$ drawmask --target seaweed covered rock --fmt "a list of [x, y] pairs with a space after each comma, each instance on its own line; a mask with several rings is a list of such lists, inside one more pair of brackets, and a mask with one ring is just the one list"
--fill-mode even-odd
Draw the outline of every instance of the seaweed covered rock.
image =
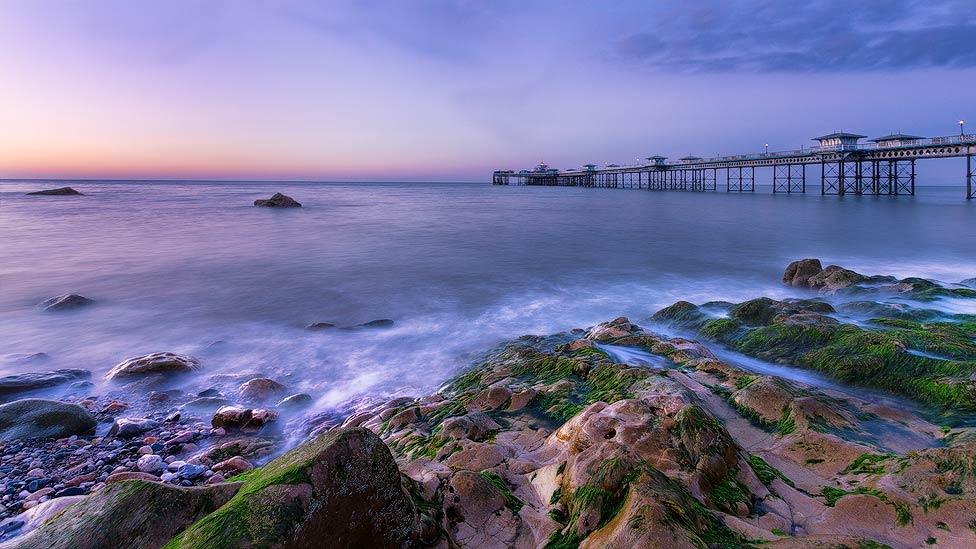
[[0, 406], [0, 440], [9, 440], [57, 438], [86, 434], [94, 430], [96, 423], [95, 419], [86, 409], [79, 405], [44, 399], [21, 399]]
[[240, 488], [240, 483], [229, 483], [204, 487], [186, 488], [140, 480], [129, 480], [109, 484], [104, 488], [72, 505], [59, 515], [23, 537], [14, 539], [7, 548], [12, 549], [28, 549], [42, 547], [53, 549], [73, 549], [84, 547], [161, 547], [173, 536], [227, 502]]
[[175, 537], [167, 544], [167, 548], [276, 547], [309, 547], [313, 546], [399, 548], [419, 545], [424, 529], [417, 509], [401, 482], [400, 472], [389, 450], [377, 436], [362, 427], [329, 432], [242, 476], [243, 484], [234, 497], [224, 505]]

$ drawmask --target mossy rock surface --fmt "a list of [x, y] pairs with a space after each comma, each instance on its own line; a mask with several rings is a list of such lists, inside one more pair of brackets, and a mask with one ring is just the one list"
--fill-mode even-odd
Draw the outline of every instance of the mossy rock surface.
[[398, 468], [389, 450], [378, 436], [363, 427], [331, 432], [300, 446], [267, 464], [239, 476], [244, 485], [229, 502], [172, 539], [166, 548], [309, 547], [352, 547], [397, 548], [418, 546], [421, 533], [420, 517], [409, 495], [404, 489]]
[[174, 535], [227, 502], [240, 489], [241, 483], [228, 483], [203, 487], [185, 488], [154, 482], [131, 480], [112, 484], [71, 506], [36, 530], [11, 542], [7, 549], [30, 549], [43, 547], [54, 549], [145, 547], [160, 547]]
[[[711, 319], [698, 326], [698, 331], [705, 337], [719, 341], [740, 352], [765, 360], [814, 369], [851, 384], [874, 387], [904, 395], [946, 410], [976, 411], [976, 355], [976, 324], [964, 316], [953, 322], [921, 322], [910, 320], [912, 307], [899, 308], [903, 318], [878, 318], [863, 326], [841, 323], [825, 314], [833, 310], [829, 304], [814, 300], [777, 301], [767, 298], [758, 298], [735, 305], [730, 310], [731, 318]], [[682, 301], [664, 310], [687, 310]]]

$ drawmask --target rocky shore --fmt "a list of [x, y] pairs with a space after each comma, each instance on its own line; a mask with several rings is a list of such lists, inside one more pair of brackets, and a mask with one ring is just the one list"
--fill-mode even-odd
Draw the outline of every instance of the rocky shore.
[[[353, 413], [304, 418], [300, 410], [312, 400], [277, 380], [246, 374], [234, 379], [207, 379], [208, 388], [161, 389], [204, 369], [196, 358], [165, 352], [123, 361], [108, 374], [119, 393], [91, 396], [84, 371], [60, 371], [0, 381], [6, 403], [0, 407], [0, 535], [4, 547], [760, 547], [968, 547], [976, 545], [976, 378], [976, 316], [947, 313], [942, 301], [976, 299], [972, 286], [862, 274], [811, 259], [789, 265], [782, 281], [807, 295], [799, 299], [674, 304], [641, 320], [618, 318], [595, 326], [547, 336], [526, 336], [500, 346], [433, 394], [363, 404]], [[23, 398], [36, 389], [60, 389], [58, 400]], [[281, 455], [294, 430], [309, 433], [308, 440]]]

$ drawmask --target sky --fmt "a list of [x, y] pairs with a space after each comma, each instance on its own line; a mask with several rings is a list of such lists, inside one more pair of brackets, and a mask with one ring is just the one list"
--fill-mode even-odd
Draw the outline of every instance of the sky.
[[0, 0], [0, 177], [483, 181], [496, 169], [521, 169], [542, 162], [563, 169], [590, 163], [633, 163], [638, 157], [730, 154], [799, 148], [815, 136], [841, 129], [873, 136], [896, 132], [933, 136], [958, 134], [960, 118], [976, 121], [976, 14], [971, 0], [818, 0], [632, 1], [422, 0], [292, 1]]

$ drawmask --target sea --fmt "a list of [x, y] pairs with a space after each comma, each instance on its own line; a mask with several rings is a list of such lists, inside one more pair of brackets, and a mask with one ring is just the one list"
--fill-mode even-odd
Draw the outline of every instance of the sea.
[[[976, 201], [966, 201], [960, 186], [920, 186], [915, 197], [773, 195], [767, 187], [744, 193], [494, 186], [487, 183], [350, 183], [167, 181], [0, 181], [0, 375], [78, 367], [94, 372], [92, 393], [104, 390], [103, 374], [126, 358], [165, 350], [199, 357], [203, 376], [254, 371], [313, 396], [315, 412], [339, 409], [356, 399], [425, 394], [473, 363], [484, 350], [525, 334], [548, 334], [590, 326], [622, 315], [639, 322], [674, 301], [742, 300], [759, 296], [810, 296], [780, 283], [783, 268], [792, 260], [811, 256], [864, 273], [927, 277], [951, 284], [976, 276]], [[38, 304], [51, 296], [74, 292], [95, 300], [93, 306], [57, 314], [42, 311]], [[280, 191], [303, 203], [300, 209], [256, 208], [251, 202]], [[25, 192], [69, 185], [85, 196], [26, 196]], [[946, 301], [934, 305], [950, 312], [976, 312], [972, 303]], [[343, 329], [376, 319], [392, 319], [389, 329]], [[304, 327], [315, 322], [334, 323], [340, 329], [311, 331]]]

